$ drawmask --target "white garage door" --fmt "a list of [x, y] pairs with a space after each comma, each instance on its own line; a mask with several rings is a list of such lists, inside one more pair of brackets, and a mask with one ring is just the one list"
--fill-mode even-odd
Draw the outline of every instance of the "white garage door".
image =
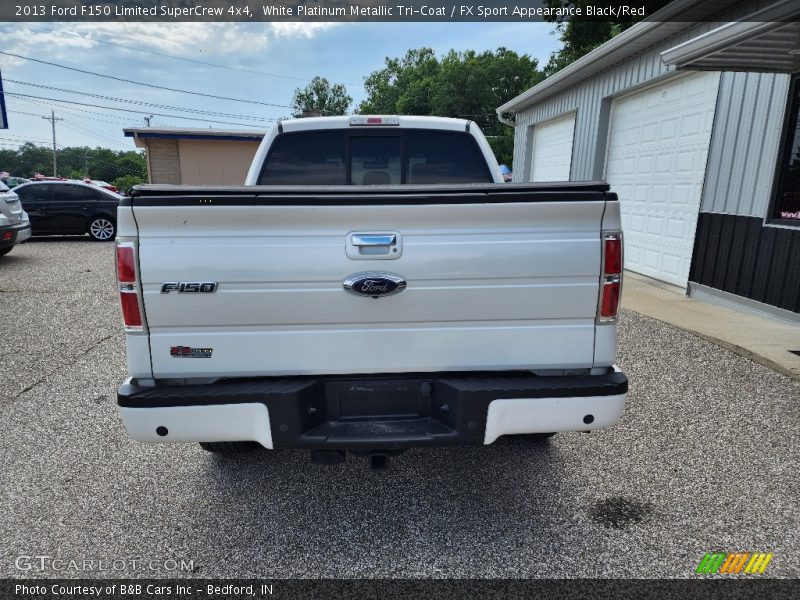
[[533, 134], [531, 172], [530, 180], [534, 182], [545, 181], [568, 181], [570, 174], [575, 118], [575, 113], [534, 126]]
[[719, 82], [719, 72], [704, 72], [682, 77], [615, 100], [612, 105], [607, 156], [606, 177], [613, 190], [619, 195], [625, 239], [625, 268], [683, 287], [687, 285]]

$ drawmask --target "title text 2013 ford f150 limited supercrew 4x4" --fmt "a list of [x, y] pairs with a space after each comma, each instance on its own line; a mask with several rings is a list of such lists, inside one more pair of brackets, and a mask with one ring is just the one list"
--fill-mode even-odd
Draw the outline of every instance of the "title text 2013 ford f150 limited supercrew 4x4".
[[316, 462], [339, 462], [347, 450], [371, 455], [373, 466], [383, 466], [387, 455], [418, 446], [490, 444], [502, 435], [584, 431], [611, 426], [622, 413], [627, 391], [627, 377], [615, 366], [617, 315], [622, 273], [622, 244], [618, 200], [605, 183], [504, 184], [488, 143], [473, 122], [443, 118], [358, 116], [302, 119], [279, 122], [262, 142], [243, 187], [140, 186], [121, 202], [118, 215], [117, 271], [130, 375], [117, 392], [122, 418], [131, 437], [146, 442], [200, 442], [208, 451], [232, 451], [259, 444], [266, 448], [308, 448]]

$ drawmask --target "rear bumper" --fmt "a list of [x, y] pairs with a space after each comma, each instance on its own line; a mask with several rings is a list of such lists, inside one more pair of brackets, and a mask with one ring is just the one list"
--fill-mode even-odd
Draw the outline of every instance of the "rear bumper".
[[340, 450], [392, 450], [423, 446], [491, 444], [501, 435], [599, 429], [613, 425], [622, 413], [627, 393], [627, 377], [616, 367], [604, 375], [545, 377], [519, 373], [460, 374], [452, 373], [356, 378], [351, 377], [232, 380], [205, 385], [141, 387], [129, 380], [118, 389], [118, 401], [123, 421], [132, 438], [147, 442], [255, 441], [267, 448], [298, 448]]
[[28, 239], [31, 234], [31, 227], [29, 222], [22, 222], [22, 223], [11, 225], [0, 225], [0, 248], [11, 246], [22, 242]]

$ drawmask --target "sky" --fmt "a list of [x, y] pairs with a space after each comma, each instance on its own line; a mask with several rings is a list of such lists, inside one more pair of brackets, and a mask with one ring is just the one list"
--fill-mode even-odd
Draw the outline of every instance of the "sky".
[[[0, 131], [0, 148], [15, 148], [28, 140], [45, 146], [52, 143], [50, 122], [42, 118], [55, 109], [58, 146], [98, 146], [121, 150], [134, 150], [133, 140], [123, 136], [122, 127], [145, 126], [144, 116], [163, 112], [151, 119], [151, 126], [211, 127], [216, 129], [267, 130], [275, 119], [289, 116], [293, 91], [318, 74], [335, 83], [344, 83], [356, 106], [364, 97], [363, 77], [383, 67], [385, 57], [400, 57], [409, 49], [430, 46], [440, 55], [450, 50], [494, 50], [500, 46], [537, 58], [542, 66], [560, 44], [549, 23], [53, 23], [0, 23], [0, 51], [79, 69], [155, 85], [275, 105], [271, 106], [210, 98], [127, 83], [1, 54], [0, 61], [9, 127]], [[69, 103], [63, 101], [128, 109], [133, 113]], [[232, 116], [190, 113], [185, 110], [209, 111]], [[171, 108], [145, 107], [134, 102], [161, 104]], [[39, 98], [18, 97], [14, 93], [31, 95]]]

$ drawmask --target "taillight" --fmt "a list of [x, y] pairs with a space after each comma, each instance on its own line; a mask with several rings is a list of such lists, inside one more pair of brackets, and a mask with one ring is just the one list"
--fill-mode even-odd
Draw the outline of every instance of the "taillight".
[[117, 278], [119, 283], [136, 283], [134, 249], [132, 245], [123, 245], [119, 244], [116, 249], [117, 259]]
[[617, 275], [622, 273], [622, 251], [621, 240], [619, 236], [606, 236], [604, 239], [604, 249], [605, 253], [604, 262], [605, 275]]
[[117, 241], [116, 250], [116, 267], [122, 315], [126, 329], [140, 331], [144, 328], [137, 289], [135, 246], [130, 242]]
[[142, 324], [141, 315], [139, 307], [138, 297], [135, 291], [129, 291], [120, 289], [120, 298], [123, 320], [126, 327], [135, 328], [141, 328]]
[[622, 232], [603, 232], [602, 259], [603, 271], [601, 277], [602, 286], [600, 292], [599, 298], [598, 315], [597, 319], [599, 323], [607, 323], [616, 321], [619, 305], [622, 281], [623, 261], [623, 249]]

